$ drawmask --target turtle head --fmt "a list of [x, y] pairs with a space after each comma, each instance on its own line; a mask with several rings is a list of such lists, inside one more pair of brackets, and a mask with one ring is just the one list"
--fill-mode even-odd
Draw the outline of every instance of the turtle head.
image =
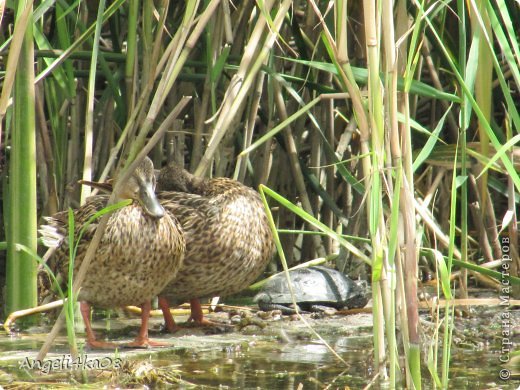
[[263, 291], [262, 291], [255, 295], [256, 296], [252, 299], [257, 304], [260, 309], [261, 310], [266, 311], [271, 310], [273, 309], [272, 304], [273, 299], [272, 299], [271, 295]]
[[355, 280], [353, 286], [353, 287], [345, 304], [349, 309], [358, 308], [362, 308], [366, 306], [371, 296], [371, 288], [365, 280]]
[[159, 202], [155, 194], [156, 181], [153, 164], [149, 157], [145, 157], [135, 170], [126, 183], [125, 182], [121, 189], [120, 197], [124, 199], [132, 199], [138, 202], [146, 213], [152, 217], [157, 218], [162, 218], [165, 213], [164, 209]]
[[272, 302], [272, 298], [268, 293], [264, 292], [259, 292], [258, 295], [257, 293], [253, 299], [253, 301], [256, 303], [270, 303]]

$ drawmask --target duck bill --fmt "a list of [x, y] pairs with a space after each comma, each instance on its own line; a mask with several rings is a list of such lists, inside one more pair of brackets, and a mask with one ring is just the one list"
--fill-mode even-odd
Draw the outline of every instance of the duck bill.
[[152, 217], [157, 218], [162, 218], [165, 213], [164, 209], [159, 202], [156, 196], [152, 184], [145, 184], [141, 186], [139, 193], [139, 202], [143, 208], [146, 213]]

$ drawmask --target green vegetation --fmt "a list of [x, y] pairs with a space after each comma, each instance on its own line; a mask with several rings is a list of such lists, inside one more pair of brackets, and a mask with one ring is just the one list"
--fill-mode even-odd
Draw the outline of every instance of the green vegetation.
[[30, 18], [33, 3], [29, 1], [20, 1], [17, 6], [16, 13], [16, 21], [26, 28], [16, 31], [20, 34], [16, 36], [20, 48], [12, 53], [14, 57], [12, 64], [19, 70], [15, 73], [7, 75], [12, 81], [5, 80], [5, 84], [13, 84], [13, 97], [12, 124], [10, 136], [11, 151], [9, 169], [10, 182], [7, 197], [8, 206], [6, 210], [6, 233], [8, 245], [6, 271], [6, 307], [9, 311], [36, 306], [36, 265], [27, 253], [17, 250], [14, 243], [22, 243], [35, 252], [37, 246], [36, 183], [36, 175], [35, 100], [33, 57], [34, 55], [32, 24], [27, 22]]

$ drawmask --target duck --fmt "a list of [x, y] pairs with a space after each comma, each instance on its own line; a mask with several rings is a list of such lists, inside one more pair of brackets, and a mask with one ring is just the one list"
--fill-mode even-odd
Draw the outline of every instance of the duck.
[[[85, 325], [87, 345], [95, 349], [115, 348], [116, 344], [98, 340], [91, 326], [90, 317], [91, 306], [110, 308], [139, 305], [142, 309], [140, 330], [134, 341], [125, 346], [130, 347], [149, 347], [165, 345], [148, 338], [148, 324], [152, 299], [160, 293], [177, 273], [182, 265], [185, 252], [185, 241], [182, 225], [172, 212], [165, 212], [155, 194], [156, 180], [152, 161], [146, 156], [128, 180], [121, 184], [121, 190], [117, 201], [131, 199], [133, 203], [111, 212], [99, 245], [89, 267], [78, 296], [81, 314]], [[46, 218], [47, 223], [40, 229], [45, 246], [57, 248], [49, 262], [50, 269], [63, 280], [67, 280], [69, 265], [68, 212], [61, 212]], [[90, 242], [98, 226], [98, 219], [87, 225], [92, 216], [106, 206], [109, 199], [109, 195], [96, 195], [89, 198], [85, 204], [73, 211], [75, 223], [75, 238], [85, 226], [85, 230], [78, 244], [74, 265], [74, 273], [78, 272]]]
[[190, 303], [191, 313], [189, 319], [199, 325], [212, 325], [204, 318], [200, 302], [201, 298], [224, 297], [240, 292], [257, 280], [271, 260], [275, 252], [274, 238], [259, 193], [238, 181], [226, 177], [206, 178], [198, 177], [190, 173], [177, 163], [171, 162], [159, 171], [157, 183], [157, 197], [167, 213], [176, 216], [179, 220], [184, 231], [186, 242], [185, 260], [175, 278], [171, 280], [159, 294], [158, 302], [163, 314], [166, 328], [173, 333], [178, 329], [169, 309], [171, 304]]

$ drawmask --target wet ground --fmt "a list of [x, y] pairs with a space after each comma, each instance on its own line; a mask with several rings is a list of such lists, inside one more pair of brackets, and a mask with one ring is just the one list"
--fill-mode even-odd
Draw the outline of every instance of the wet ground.
[[[160, 317], [153, 317], [151, 335], [153, 339], [168, 342], [172, 346], [152, 349], [122, 349], [115, 351], [84, 351], [76, 362], [69, 356], [65, 337], [61, 336], [41, 366], [34, 359], [50, 327], [38, 327], [12, 335], [0, 334], [0, 384], [5, 388], [32, 388], [37, 385], [49, 388], [98, 388], [103, 385], [112, 388], [151, 388], [264, 389], [361, 389], [368, 385], [375, 375], [373, 362], [371, 313], [316, 318], [305, 314], [308, 322], [345, 362], [340, 361], [303, 321], [286, 316], [278, 316], [262, 319], [255, 314], [244, 316], [238, 312], [211, 313], [208, 317], [217, 322], [236, 323], [231, 331], [223, 327], [208, 334], [208, 329], [183, 329], [174, 335], [167, 335], [160, 331], [162, 321]], [[517, 389], [520, 385], [520, 361], [503, 365], [500, 361], [503, 342], [501, 321], [503, 309], [486, 307], [473, 312], [468, 318], [457, 317], [452, 355], [450, 388], [499, 389]], [[139, 325], [138, 316], [121, 314], [108, 323], [110, 331], [102, 330], [107, 327], [107, 321], [95, 321], [95, 327], [101, 335], [119, 343], [130, 342], [136, 333]], [[430, 323], [428, 315], [422, 314], [425, 345], [431, 341], [435, 327]], [[520, 326], [520, 315], [518, 311], [511, 311], [513, 330], [511, 340], [518, 341]], [[424, 389], [434, 388], [427, 369], [424, 364]], [[499, 374], [504, 368], [514, 375], [507, 381], [500, 380]], [[386, 388], [375, 381], [373, 388]], [[182, 322], [187, 317], [175, 317]], [[428, 349], [421, 355], [426, 359]], [[84, 369], [73, 371], [72, 367]]]

